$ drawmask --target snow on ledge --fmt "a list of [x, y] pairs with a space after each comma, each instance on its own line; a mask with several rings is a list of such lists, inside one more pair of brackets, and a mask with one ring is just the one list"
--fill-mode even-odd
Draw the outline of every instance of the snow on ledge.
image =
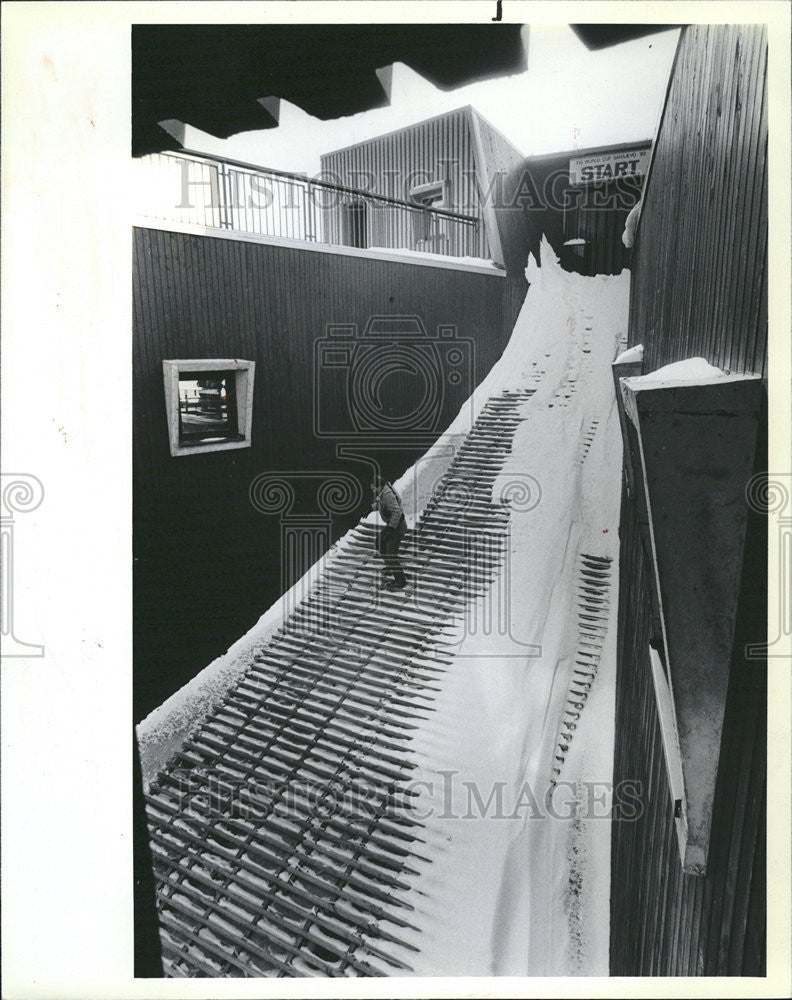
[[612, 366], [642, 362], [644, 349], [642, 343], [622, 352], [612, 363]]
[[645, 375], [629, 377], [622, 380], [623, 384], [633, 392], [643, 390], [689, 385], [702, 385], [743, 380], [747, 377], [742, 374], [730, 374], [708, 363], [704, 358], [695, 357], [670, 364]]

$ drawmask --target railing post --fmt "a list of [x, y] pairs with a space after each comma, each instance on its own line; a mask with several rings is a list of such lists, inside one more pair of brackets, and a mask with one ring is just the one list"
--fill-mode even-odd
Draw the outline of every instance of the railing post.
[[312, 200], [312, 186], [310, 180], [308, 180], [304, 189], [304, 218], [305, 236], [306, 240], [313, 242], [316, 240]]
[[228, 202], [229, 201], [228, 180], [228, 172], [227, 165], [221, 161], [219, 165], [218, 174], [219, 208], [219, 220], [221, 228], [232, 228], [232, 223]]

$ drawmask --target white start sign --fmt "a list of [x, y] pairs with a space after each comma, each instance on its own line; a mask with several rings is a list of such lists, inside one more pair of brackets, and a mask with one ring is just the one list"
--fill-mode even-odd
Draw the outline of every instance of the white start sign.
[[569, 172], [571, 184], [577, 184], [645, 175], [649, 160], [650, 148], [645, 148], [570, 158]]

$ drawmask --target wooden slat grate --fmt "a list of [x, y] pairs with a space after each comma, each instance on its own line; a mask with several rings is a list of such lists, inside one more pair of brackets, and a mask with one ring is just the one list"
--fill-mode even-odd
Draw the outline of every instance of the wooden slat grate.
[[581, 443], [578, 461], [578, 465], [583, 465], [591, 448], [593, 441], [599, 425], [599, 419], [592, 419], [585, 430], [583, 436]]
[[535, 390], [505, 391], [487, 401], [402, 548], [402, 560], [412, 584], [408, 591], [393, 593], [377, 588], [383, 564], [374, 551], [375, 526], [361, 523], [337, 544], [319, 581], [270, 640], [255, 650], [244, 676], [186, 741], [148, 788], [147, 805], [166, 973], [171, 976], [371, 976], [410, 971], [409, 956], [418, 950], [410, 893], [429, 864], [420, 822], [412, 813], [413, 734], [427, 716], [453, 657], [454, 634], [468, 605], [486, 593], [503, 566], [509, 520], [508, 502], [493, 498], [493, 486], [509, 454], [523, 405]]
[[579, 578], [577, 589], [578, 643], [568, 689], [565, 706], [559, 724], [551, 770], [551, 784], [556, 784], [559, 779], [582, 714], [596, 677], [607, 630], [611, 570], [611, 558], [580, 553], [578, 571]]

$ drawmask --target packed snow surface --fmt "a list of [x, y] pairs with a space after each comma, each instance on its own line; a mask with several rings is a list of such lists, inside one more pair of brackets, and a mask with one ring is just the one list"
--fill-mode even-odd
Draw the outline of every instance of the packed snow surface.
[[[608, 975], [610, 829], [607, 804], [612, 775], [621, 441], [611, 373], [612, 360], [624, 346], [630, 275], [590, 277], [563, 272], [546, 240], [542, 244], [540, 269], [531, 261], [526, 273], [530, 287], [507, 349], [436, 448], [462, 433], [485, 399], [504, 388], [535, 388], [495, 492], [524, 484], [531, 498], [512, 514], [509, 560], [491, 592], [458, 630], [459, 648], [432, 717], [416, 736], [418, 808], [425, 810], [431, 866], [410, 898], [420, 932], [409, 960], [419, 975]], [[577, 595], [580, 553], [613, 560], [604, 646], [597, 673], [553, 793], [550, 778], [579, 641]], [[397, 484], [406, 494], [431, 492], [408, 473]]]

